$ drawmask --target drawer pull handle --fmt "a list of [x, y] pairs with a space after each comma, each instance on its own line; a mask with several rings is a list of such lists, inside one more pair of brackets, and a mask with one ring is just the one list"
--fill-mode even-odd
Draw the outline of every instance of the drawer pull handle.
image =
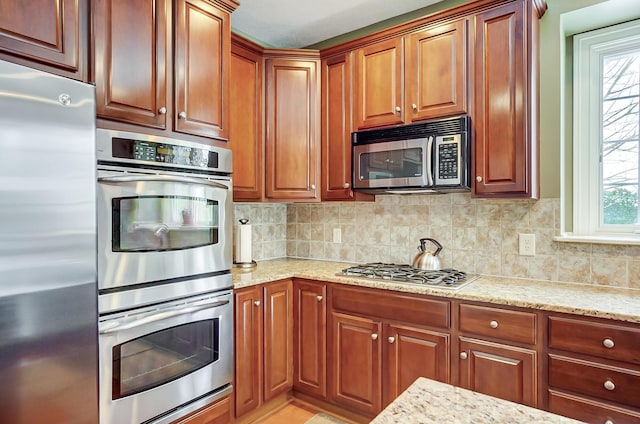
[[459, 356], [460, 358], [464, 360], [468, 358], [468, 354], [465, 352], [461, 352]]
[[604, 339], [602, 343], [604, 347], [609, 348], [609, 349], [614, 347], [615, 345], [614, 341], [611, 339], [608, 338]]
[[388, 342], [391, 343], [391, 344], [395, 342], [395, 337], [391, 336], [392, 337], [388, 337]]
[[494, 329], [497, 328], [498, 328], [499, 325], [497, 321], [494, 320], [490, 322], [490, 327]]
[[378, 336], [379, 335], [375, 333], [371, 335], [371, 339], [373, 340], [377, 340]]
[[614, 421], [613, 421], [609, 419], [608, 419], [603, 423], [606, 424], [615, 424]]
[[610, 380], [608, 380], [604, 382], [604, 388], [607, 390], [611, 391], [615, 390], [615, 384]]

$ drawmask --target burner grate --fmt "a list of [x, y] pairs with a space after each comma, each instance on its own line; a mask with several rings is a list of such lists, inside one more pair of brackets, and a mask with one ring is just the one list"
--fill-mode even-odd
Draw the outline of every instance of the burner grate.
[[342, 270], [342, 275], [346, 275], [374, 279], [385, 280], [422, 285], [427, 285], [457, 289], [469, 283], [477, 278], [477, 276], [471, 276], [464, 272], [450, 268], [438, 270], [425, 270], [408, 265], [402, 264], [374, 263], [368, 263], [347, 268]]

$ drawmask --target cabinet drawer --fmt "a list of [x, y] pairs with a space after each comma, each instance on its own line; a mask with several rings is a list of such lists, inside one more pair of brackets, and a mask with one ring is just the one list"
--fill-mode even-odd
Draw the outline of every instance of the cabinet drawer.
[[611, 366], [549, 354], [549, 386], [572, 391], [578, 393], [593, 396], [614, 402], [622, 403], [636, 407], [640, 407], [640, 371], [624, 368]]
[[555, 317], [549, 317], [549, 347], [553, 349], [560, 349], [578, 353], [591, 355], [609, 359], [624, 361], [640, 365], [640, 329], [619, 325], [614, 325]]
[[443, 328], [449, 328], [449, 318], [450, 302], [438, 300], [423, 297], [392, 292], [379, 292], [372, 289], [367, 289], [340, 287], [333, 287], [331, 296], [333, 309], [348, 312], [367, 315], [394, 320]]
[[459, 327], [462, 332], [469, 333], [511, 341], [531, 344], [535, 344], [536, 338], [536, 314], [532, 313], [508, 310], [504, 309], [466, 304], [461, 304], [459, 311]]
[[561, 415], [587, 422], [594, 423], [628, 424], [640, 422], [640, 411], [632, 410], [615, 406], [605, 403], [553, 390], [549, 390], [549, 411]]

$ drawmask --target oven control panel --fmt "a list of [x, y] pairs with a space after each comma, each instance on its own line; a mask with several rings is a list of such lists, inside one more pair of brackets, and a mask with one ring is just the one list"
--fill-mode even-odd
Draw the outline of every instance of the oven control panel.
[[193, 147], [122, 138], [114, 137], [112, 140], [112, 153], [115, 158], [131, 159], [140, 161], [151, 162], [156, 162], [199, 167], [214, 168], [218, 168], [218, 153]]

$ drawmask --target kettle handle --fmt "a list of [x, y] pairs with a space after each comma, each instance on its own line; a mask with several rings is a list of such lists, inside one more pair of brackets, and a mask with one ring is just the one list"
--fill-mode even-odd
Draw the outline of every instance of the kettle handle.
[[419, 240], [421, 244], [420, 247], [421, 250], [424, 251], [426, 250], [426, 242], [429, 241], [433, 243], [437, 248], [433, 255], [437, 256], [439, 252], [443, 249], [443, 246], [436, 240], [432, 238], [423, 238]]

